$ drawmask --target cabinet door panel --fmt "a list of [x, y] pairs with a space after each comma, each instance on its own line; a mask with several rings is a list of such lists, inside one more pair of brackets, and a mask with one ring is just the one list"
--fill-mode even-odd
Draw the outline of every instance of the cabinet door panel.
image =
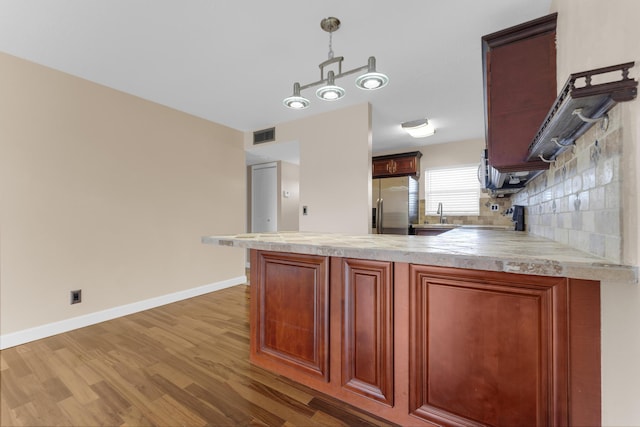
[[418, 177], [420, 173], [420, 158], [422, 157], [422, 153], [418, 151], [414, 152], [410, 152], [384, 156], [380, 156], [372, 158], [372, 178], [400, 176], [414, 176]]
[[547, 169], [548, 165], [541, 161], [527, 162], [530, 144], [556, 98], [556, 14], [552, 14], [483, 37], [483, 71], [485, 83], [485, 94], [487, 145], [490, 165], [502, 172]]
[[418, 161], [417, 157], [407, 157], [403, 158], [399, 158], [395, 159], [395, 168], [394, 173], [401, 174], [416, 174], [420, 172], [417, 169], [417, 161]]
[[555, 47], [555, 32], [517, 43], [505, 45], [491, 51], [491, 60], [492, 68], [490, 73], [491, 97], [491, 108], [490, 112], [492, 126], [490, 130], [489, 149], [489, 160], [491, 165], [501, 170], [519, 169], [526, 161], [530, 144], [556, 98]]
[[343, 296], [344, 300], [343, 323], [342, 383], [344, 388], [393, 406], [393, 296], [392, 282], [393, 266], [391, 262], [386, 262], [346, 259], [344, 263]]
[[[566, 323], [566, 279], [504, 275], [469, 271], [452, 275], [436, 267], [411, 266], [411, 292], [410, 409], [414, 415], [427, 420], [453, 425], [487, 425], [532, 426], [567, 424], [567, 336]], [[504, 278], [511, 278], [518, 281], [510, 283]]]
[[257, 281], [251, 285], [256, 287], [253, 298], [257, 299], [254, 319], [255, 327], [253, 332], [255, 344], [252, 348], [252, 356], [296, 368], [302, 372], [328, 379], [328, 258], [319, 256], [263, 252], [259, 251], [257, 255]]
[[391, 160], [374, 160], [372, 163], [372, 176], [374, 177], [385, 176], [390, 174], [391, 172], [390, 168], [391, 164]]

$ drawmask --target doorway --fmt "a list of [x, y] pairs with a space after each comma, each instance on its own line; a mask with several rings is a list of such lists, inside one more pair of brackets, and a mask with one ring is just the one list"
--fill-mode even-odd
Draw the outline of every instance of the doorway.
[[264, 232], [274, 232], [278, 231], [278, 183], [277, 162], [252, 165], [251, 168], [251, 232], [255, 233]]

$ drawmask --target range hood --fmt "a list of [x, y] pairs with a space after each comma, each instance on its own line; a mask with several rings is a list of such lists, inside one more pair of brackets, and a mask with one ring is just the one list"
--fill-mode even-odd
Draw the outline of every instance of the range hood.
[[545, 170], [534, 170], [510, 172], [500, 172], [488, 163], [487, 151], [485, 148], [482, 153], [480, 166], [478, 172], [478, 177], [483, 191], [488, 193], [493, 197], [504, 197], [518, 192], [524, 188], [528, 183]]

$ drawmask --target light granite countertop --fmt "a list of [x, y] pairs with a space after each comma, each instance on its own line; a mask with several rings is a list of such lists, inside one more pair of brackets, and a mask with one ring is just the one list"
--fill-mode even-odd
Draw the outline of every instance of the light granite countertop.
[[243, 234], [222, 236], [207, 236], [202, 238], [202, 243], [217, 245], [295, 253], [412, 263], [419, 264], [524, 274], [631, 283], [638, 283], [638, 267], [615, 264], [605, 259], [578, 250], [551, 240], [526, 233], [507, 230], [460, 227], [436, 236], [368, 235], [351, 235], [327, 233], [291, 232]]

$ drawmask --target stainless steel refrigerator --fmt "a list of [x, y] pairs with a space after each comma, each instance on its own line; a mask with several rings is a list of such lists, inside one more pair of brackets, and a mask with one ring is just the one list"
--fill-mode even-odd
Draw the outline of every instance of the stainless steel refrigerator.
[[372, 198], [372, 234], [410, 234], [410, 225], [418, 223], [418, 211], [419, 207], [418, 192], [418, 181], [415, 177], [409, 176], [402, 177], [382, 178], [373, 179]]

